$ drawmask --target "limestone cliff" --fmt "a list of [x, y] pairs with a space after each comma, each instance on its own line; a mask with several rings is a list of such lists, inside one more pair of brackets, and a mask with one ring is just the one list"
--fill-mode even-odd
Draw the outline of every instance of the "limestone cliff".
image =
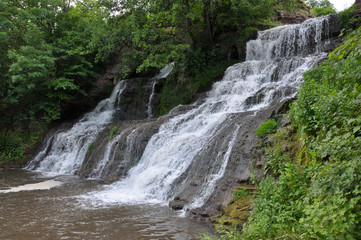
[[[291, 7], [282, 7], [282, 5], [277, 5], [275, 8], [276, 16], [274, 17], [274, 21], [283, 24], [296, 24], [301, 23], [306, 20], [313, 17], [312, 13], [310, 12], [310, 8], [301, 0], [296, 0]], [[281, 0], [277, 2], [280, 4]]]

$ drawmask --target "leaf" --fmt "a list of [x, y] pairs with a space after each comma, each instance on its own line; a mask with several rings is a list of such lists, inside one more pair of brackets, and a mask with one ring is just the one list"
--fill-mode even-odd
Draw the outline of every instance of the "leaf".
[[354, 134], [361, 129], [361, 126], [357, 126], [353, 128], [353, 132]]

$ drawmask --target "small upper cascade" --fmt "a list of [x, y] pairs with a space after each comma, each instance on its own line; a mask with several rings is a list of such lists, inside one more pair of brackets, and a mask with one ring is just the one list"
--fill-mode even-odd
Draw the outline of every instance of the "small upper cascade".
[[172, 62], [161, 69], [159, 74], [155, 76], [156, 79], [167, 78], [169, 76], [173, 69], [174, 65], [174, 63]]
[[157, 78], [152, 84], [152, 88], [151, 93], [149, 97], [149, 100], [147, 106], [147, 114], [148, 118], [152, 118], [154, 115], [153, 103], [155, 95], [156, 95], [155, 90], [156, 86], [158, 82], [157, 83]]
[[86, 114], [75, 124], [68, 130], [56, 133], [48, 139], [44, 147], [27, 166], [27, 169], [57, 174], [73, 174], [81, 165], [86, 155], [88, 148], [97, 136], [98, 133], [103, 130], [106, 124], [110, 123], [116, 110], [119, 97], [125, 87], [125, 82], [121, 80], [115, 87], [110, 97], [98, 103], [94, 110]]
[[258, 32], [258, 37], [256, 40], [252, 40], [247, 43], [247, 54], [246, 61], [257, 60], [261, 60], [283, 58], [298, 56], [305, 56], [312, 53], [318, 53], [322, 51], [323, 41], [328, 38], [330, 33], [329, 27], [329, 16], [321, 17], [320, 18], [310, 19], [301, 24], [279, 26], [268, 30]]
[[154, 99], [156, 95], [156, 89], [159, 79], [167, 78], [169, 76], [173, 69], [174, 63], [171, 63], [167, 65], [160, 70], [160, 73], [153, 78], [152, 87], [147, 106], [147, 117], [149, 118], [153, 118], [154, 116]]

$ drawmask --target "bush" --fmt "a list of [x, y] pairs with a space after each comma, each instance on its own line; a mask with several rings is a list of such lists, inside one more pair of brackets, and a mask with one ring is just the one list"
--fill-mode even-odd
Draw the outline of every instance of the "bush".
[[274, 131], [278, 124], [277, 123], [275, 119], [271, 119], [261, 124], [260, 125], [257, 129], [255, 133], [258, 136], [263, 136], [271, 133], [274, 132]]
[[337, 13], [336, 12], [334, 8], [330, 7], [324, 8], [320, 7], [316, 7], [312, 9], [312, 13], [313, 13], [315, 17], [319, 17], [328, 15], [333, 14]]
[[94, 147], [94, 143], [92, 143], [88, 146], [86, 155], [88, 156], [90, 154]]
[[110, 134], [108, 140], [109, 142], [112, 141], [112, 140], [115, 134], [116, 135], [119, 131], [117, 126], [113, 126], [110, 132]]
[[22, 160], [26, 158], [28, 153], [30, 153], [37, 145], [42, 138], [44, 131], [46, 127], [41, 125], [37, 125], [34, 121], [33, 125], [26, 130], [18, 128], [11, 130], [7, 130], [3, 129], [2, 133], [0, 133], [0, 167], [5, 164], [9, 167], [9, 166], [14, 167], [22, 167], [23, 162]]
[[22, 158], [24, 157], [25, 148], [21, 143], [21, 139], [17, 138], [13, 136], [7, 136], [2, 134], [1, 136], [0, 134], [0, 165], [6, 164], [15, 159]]

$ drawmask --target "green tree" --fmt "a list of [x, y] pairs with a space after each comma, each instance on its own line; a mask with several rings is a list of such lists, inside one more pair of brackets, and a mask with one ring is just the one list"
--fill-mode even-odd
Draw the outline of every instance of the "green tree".
[[91, 40], [96, 29], [104, 26], [111, 13], [102, 11], [102, 5], [93, 0], [78, 2], [77, 6], [72, 6], [70, 0], [46, 0], [38, 1], [26, 0], [21, 2], [8, 0], [3, 0], [0, 5], [0, 33], [1, 43], [0, 78], [2, 87], [0, 91], [0, 116], [5, 117], [11, 122], [32, 121], [38, 119], [43, 119], [50, 121], [60, 117], [62, 107], [66, 101], [85, 94], [86, 90], [92, 85], [93, 79], [97, 76], [94, 61], [96, 51], [91, 48]]
[[318, 17], [331, 14], [335, 14], [336, 12], [336, 10], [333, 4], [328, 0], [309, 0], [305, 3], [311, 7], [311, 12], [315, 15], [313, 16]]

